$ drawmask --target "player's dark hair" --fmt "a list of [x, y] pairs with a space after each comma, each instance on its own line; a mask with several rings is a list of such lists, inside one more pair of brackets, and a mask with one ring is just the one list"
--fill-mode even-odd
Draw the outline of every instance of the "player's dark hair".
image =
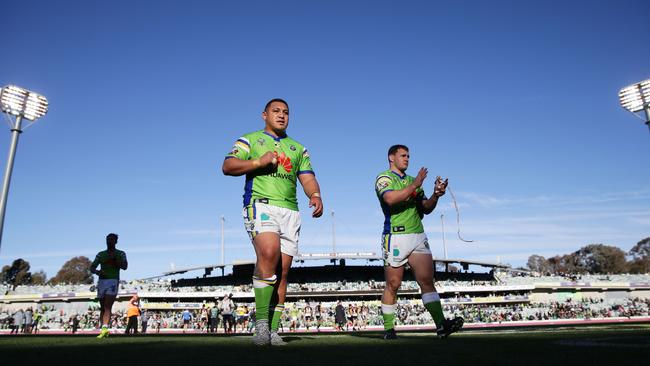
[[287, 107], [287, 108], [289, 107], [288, 103], [284, 100], [280, 98], [274, 98], [267, 102], [267, 103], [265, 106], [264, 111], [267, 111], [271, 104], [275, 102], [279, 102], [284, 103]]
[[407, 146], [399, 144], [398, 144], [390, 147], [388, 151], [388, 156], [393, 155], [400, 149], [402, 149], [408, 152], [409, 150]]
[[118, 239], [118, 235], [114, 233], [110, 233], [105, 237], [109, 238], [110, 237], [115, 237], [113, 238]]

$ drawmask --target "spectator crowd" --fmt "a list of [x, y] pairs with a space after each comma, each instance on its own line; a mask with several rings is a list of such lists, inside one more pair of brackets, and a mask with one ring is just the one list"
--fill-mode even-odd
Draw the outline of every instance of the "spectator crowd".
[[[466, 323], [499, 323], [517, 321], [527, 321], [649, 316], [650, 299], [627, 298], [618, 300], [588, 299], [577, 300], [568, 299], [564, 302], [532, 303], [469, 304], [445, 305], [444, 310], [447, 317], [462, 316]], [[212, 304], [205, 304], [198, 310], [144, 310], [140, 316], [141, 331], [155, 333], [163, 329], [179, 329], [195, 332], [249, 333], [253, 331], [255, 323], [254, 303], [235, 303], [227, 297]], [[379, 301], [301, 302], [287, 303], [281, 321], [281, 331], [294, 331], [301, 329], [318, 331], [323, 327], [344, 331], [362, 330], [369, 326], [383, 325]], [[41, 305], [35, 308], [20, 309], [14, 312], [0, 311], [0, 329], [11, 329], [11, 333], [36, 333], [41, 329], [60, 329], [73, 333], [81, 329], [96, 329], [99, 325], [99, 308], [92, 306], [84, 312], [72, 312], [61, 309], [56, 310], [52, 305]], [[431, 325], [432, 320], [421, 302], [416, 300], [398, 301], [396, 325]], [[115, 329], [124, 329], [126, 325], [126, 311], [118, 311], [113, 317], [111, 326]]]
[[[544, 276], [527, 273], [496, 274], [494, 281], [437, 281], [436, 286], [444, 296], [444, 310], [447, 317], [462, 316], [466, 323], [500, 323], [504, 322], [649, 316], [650, 299], [632, 298], [610, 299], [606, 297], [597, 299], [579, 297], [541, 303], [529, 300], [529, 291], [516, 286], [542, 284], [569, 284], [585, 286], [595, 283], [609, 283], [650, 286], [650, 277], [646, 275], [616, 275]], [[252, 291], [251, 285], [230, 286], [172, 287], [169, 280], [121, 282], [119, 291], [135, 293], [166, 298], [176, 298], [176, 302], [166, 307], [144, 301], [137, 323], [141, 332], [159, 332], [166, 329], [180, 329], [193, 332], [216, 332], [231, 333], [252, 332], [255, 324], [255, 303], [244, 301]], [[286, 304], [281, 322], [281, 331], [318, 330], [324, 327], [342, 331], [364, 329], [369, 326], [383, 325], [379, 300], [360, 301], [299, 301]], [[96, 329], [99, 325], [99, 306], [93, 302], [66, 303], [60, 302], [38, 303], [22, 306], [18, 303], [0, 306], [0, 329], [11, 329], [11, 333], [38, 333], [40, 329], [60, 329], [73, 333], [82, 330]], [[305, 292], [321, 293], [381, 291], [385, 282], [372, 280], [307, 283], [289, 283], [287, 292], [300, 295]], [[6, 285], [0, 285], [0, 293], [7, 295], [25, 295], [85, 293], [96, 291], [93, 285], [47, 285], [16, 286], [15, 290]], [[396, 323], [402, 325], [433, 325], [429, 314], [418, 299], [400, 299], [396, 314]], [[126, 309], [117, 308], [110, 323], [114, 329], [125, 329], [127, 322]], [[182, 298], [212, 298], [188, 307], [180, 303]], [[401, 290], [417, 290], [419, 285], [414, 281], [403, 281]]]

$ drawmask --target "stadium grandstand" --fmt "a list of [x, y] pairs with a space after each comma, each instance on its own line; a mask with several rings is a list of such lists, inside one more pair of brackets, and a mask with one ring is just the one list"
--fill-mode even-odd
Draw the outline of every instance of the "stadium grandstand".
[[[526, 326], [552, 324], [592, 324], [598, 322], [650, 322], [650, 275], [607, 275], [551, 276], [512, 270], [504, 265], [460, 260], [436, 260], [434, 264], [436, 283], [447, 316], [463, 316], [467, 328], [478, 327]], [[352, 331], [381, 329], [380, 297], [384, 286], [382, 268], [380, 258], [372, 253], [344, 253], [333, 255], [306, 255], [298, 257], [290, 275], [285, 313], [282, 322], [282, 331]], [[238, 262], [231, 265], [217, 265], [175, 270], [157, 277], [121, 283], [114, 311], [113, 330], [118, 332], [126, 326], [125, 316], [128, 299], [136, 293], [142, 300], [142, 310], [147, 310], [148, 332], [177, 332], [182, 326], [181, 311], [190, 310], [193, 314], [190, 333], [207, 332], [210, 309], [221, 304], [226, 295], [235, 302], [233, 332], [252, 332], [254, 319], [254, 298], [250, 282], [254, 262]], [[80, 332], [97, 332], [99, 309], [93, 285], [59, 285], [0, 286], [0, 333], [9, 333], [16, 325], [16, 313], [30, 311], [30, 317], [39, 319], [38, 332], [68, 332], [76, 323]], [[419, 288], [412, 275], [407, 274], [399, 292], [397, 323], [403, 329], [433, 328], [433, 321], [420, 302]], [[347, 318], [337, 326], [335, 316], [337, 306], [343, 307]], [[192, 278], [169, 278], [193, 271], [203, 271], [203, 275]], [[313, 316], [316, 306], [321, 308], [319, 321]], [[223, 322], [220, 315], [218, 332], [224, 333]], [[364, 265], [349, 265], [349, 262], [367, 261]], [[209, 276], [216, 269], [222, 271], [220, 276]], [[329, 261], [329, 265], [318, 265], [319, 261]]]

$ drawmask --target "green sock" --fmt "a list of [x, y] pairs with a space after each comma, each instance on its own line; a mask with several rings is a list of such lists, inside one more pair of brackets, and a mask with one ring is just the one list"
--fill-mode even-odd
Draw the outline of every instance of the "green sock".
[[383, 321], [384, 321], [384, 329], [387, 330], [394, 329], [395, 311], [398, 305], [394, 304], [390, 305], [384, 304], [382, 303], [381, 305]]
[[275, 275], [270, 278], [262, 278], [253, 276], [253, 282], [255, 298], [256, 310], [256, 320], [261, 321], [265, 320], [268, 321], [269, 313], [269, 306], [274, 290], [274, 285], [276, 281], [276, 277]]
[[274, 308], [272, 316], [271, 325], [271, 330], [272, 332], [276, 332], [278, 331], [281, 318], [282, 314], [284, 310], [285, 306], [284, 304], [276, 304]]
[[445, 318], [441, 304], [440, 298], [437, 292], [430, 293], [422, 294], [423, 304], [430, 314], [438, 328], [442, 327]]

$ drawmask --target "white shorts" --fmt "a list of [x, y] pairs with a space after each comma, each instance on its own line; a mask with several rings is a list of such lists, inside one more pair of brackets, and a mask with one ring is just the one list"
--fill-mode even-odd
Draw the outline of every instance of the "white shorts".
[[107, 295], [112, 296], [116, 296], [118, 292], [118, 288], [119, 282], [117, 279], [99, 279], [97, 285], [97, 297], [101, 299]]
[[280, 236], [281, 252], [290, 256], [295, 256], [298, 252], [298, 244], [301, 222], [299, 212], [285, 208], [271, 205], [259, 202], [254, 202], [243, 209], [244, 225], [252, 242], [259, 233], [270, 232], [276, 233]]
[[414, 253], [423, 254], [431, 254], [429, 247], [428, 240], [425, 233], [420, 233], [416, 234], [386, 234], [382, 236], [382, 247], [385, 266], [400, 267], [407, 263], [409, 256]]

